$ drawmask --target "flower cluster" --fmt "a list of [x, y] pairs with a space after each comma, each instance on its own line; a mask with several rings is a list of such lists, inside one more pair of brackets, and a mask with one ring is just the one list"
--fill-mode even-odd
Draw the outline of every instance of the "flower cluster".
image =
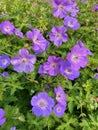
[[62, 0], [53, 0], [53, 3], [52, 4], [54, 8], [53, 13], [54, 17], [58, 17], [59, 15], [60, 18], [64, 18], [70, 14], [70, 15], [74, 17], [75, 16], [76, 16], [79, 11], [78, 7], [77, 6], [77, 2], [70, 0], [64, 0], [66, 1]]
[[64, 114], [65, 109], [66, 111], [66, 95], [61, 86], [60, 86], [54, 89], [54, 91], [56, 96], [56, 100], [57, 104], [55, 105], [54, 99], [49, 96], [48, 95], [46, 92], [40, 92], [37, 96], [33, 96], [31, 100], [32, 110], [33, 113], [37, 116], [44, 116], [44, 117], [49, 115], [53, 112], [51, 111], [54, 110], [54, 114], [57, 116], [63, 116]]
[[[7, 68], [11, 63], [14, 67], [14, 70], [18, 72], [22, 72], [29, 73], [33, 71], [34, 69], [33, 63], [34, 65], [36, 61], [36, 59], [35, 55], [29, 54], [28, 50], [24, 48], [23, 48], [19, 50], [19, 55], [14, 57], [10, 60], [9, 56], [5, 55], [0, 56], [0, 68], [6, 69], [4, 68]], [[3, 72], [0, 76], [4, 77], [9, 76], [8, 72]]]
[[72, 48], [71, 52], [68, 53], [66, 57], [66, 61], [65, 61], [61, 58], [60, 57], [58, 58], [54, 56], [50, 56], [48, 57], [48, 61], [44, 63], [44, 64], [39, 67], [39, 72], [41, 75], [56, 76], [58, 74], [60, 74], [67, 77], [68, 79], [73, 80], [74, 80], [74, 79], [79, 77], [80, 73], [79, 70], [81, 66], [83, 68], [87, 66], [88, 60], [87, 55], [89, 55], [93, 56], [92, 52], [87, 48], [86, 48], [82, 42], [82, 41], [79, 40], [77, 44], [78, 45], [76, 45]]
[[9, 21], [5, 21], [1, 23], [0, 26], [0, 30], [3, 34], [7, 34], [10, 35], [14, 34], [19, 37], [22, 38], [24, 38], [23, 33], [17, 28], [15, 28], [13, 24]]
[[1, 107], [0, 110], [0, 126], [1, 126], [5, 123], [6, 119], [4, 116], [5, 116], [5, 112]]
[[49, 34], [50, 40], [55, 43], [54, 44], [55, 46], [59, 46], [62, 45], [62, 42], [67, 42], [68, 40], [68, 36], [66, 32], [67, 30], [67, 28], [71, 28], [73, 30], [77, 30], [80, 26], [80, 24], [79, 24], [77, 19], [76, 16], [79, 11], [77, 4], [77, 2], [69, 0], [63, 1], [65, 0], [53, 0], [52, 4], [54, 8], [53, 12], [52, 12], [55, 18], [56, 17], [64, 18], [64, 25], [60, 26], [61, 27], [55, 26], [52, 28], [52, 33]]
[[[64, 69], [62, 74], [64, 75], [64, 71], [66, 76], [67, 73], [67, 77], [72, 80], [75, 80], [73, 79], [79, 77], [79, 70], [82, 66], [82, 68], [86, 67], [86, 66], [88, 62], [87, 54], [88, 55], [94, 56], [93, 55], [93, 53], [87, 48], [86, 48], [82, 42], [82, 41], [79, 40], [77, 44], [78, 45], [76, 45], [72, 48], [71, 53], [70, 51], [67, 55], [67, 59], [66, 57], [67, 61], [68, 68], [65, 72]], [[72, 65], [68, 65], [68, 63], [70, 64]]]
[[70, 0], [64, 0], [66, 1], [62, 0], [53, 0], [52, 4], [54, 8], [53, 13], [54, 17], [57, 17], [64, 18], [64, 25], [67, 27], [69, 27], [73, 29], [74, 30], [78, 29], [80, 26], [80, 25], [75, 17], [76, 17], [76, 16], [79, 11], [79, 9], [77, 5], [77, 2]]
[[[76, 30], [79, 26], [79, 25], [76, 18], [75, 17], [77, 14], [79, 10], [77, 6], [77, 3], [70, 0], [71, 1], [65, 0], [67, 1], [58, 0], [54, 0], [53, 3], [53, 7], [55, 8], [53, 12], [53, 15], [56, 17], [60, 16], [60, 18], [64, 18], [64, 25], [60, 26], [61, 27], [55, 26], [52, 28], [52, 32], [49, 36], [51, 41], [53, 41], [56, 46], [59, 46], [63, 43], [61, 42], [65, 42], [68, 40], [68, 36], [66, 32], [68, 27], [73, 28], [71, 29]], [[36, 57], [33, 55], [28, 53], [28, 50], [24, 49], [20, 49], [22, 50], [19, 50], [19, 56], [16, 56], [7, 62], [8, 60], [8, 56], [3, 56], [1, 57], [0, 67], [5, 68], [11, 63], [13, 66], [14, 64], [14, 70], [18, 72], [23, 72], [28, 73], [33, 71], [34, 69], [33, 65], [36, 61]], [[35, 28], [34, 27], [31, 31], [27, 31], [26, 35], [28, 39], [30, 39], [32, 42], [32, 48], [36, 54], [39, 54], [45, 52], [49, 45], [49, 41], [47, 41], [39, 30]], [[61, 58], [57, 58], [54, 56], [49, 56], [48, 60], [49, 61], [43, 64], [45, 65], [41, 65], [39, 71], [42, 75], [46, 74], [50, 76], [55, 76], [60, 73], [60, 65], [62, 61], [62, 59]], [[9, 21], [5, 21], [0, 24], [0, 29], [3, 34], [7, 34], [11, 35], [14, 34], [22, 38], [23, 38], [23, 33], [18, 30], [20, 29], [15, 28], [13, 24]], [[5, 61], [4, 57], [7, 59]], [[71, 15], [68, 15], [69, 14]], [[61, 70], [62, 72], [62, 69]]]
[[[87, 48], [85, 47], [83, 43], [79, 40], [75, 46], [71, 49], [71, 52], [69, 52], [64, 60], [60, 57], [53, 56], [49, 55], [47, 62], [43, 63], [39, 68], [38, 73], [42, 75], [52, 76], [56, 76], [59, 74], [66, 77], [70, 80], [73, 80], [79, 77], [80, 73], [79, 70], [87, 66], [88, 60], [87, 56], [89, 55], [93, 56], [92, 52]], [[52, 29], [51, 33], [49, 33], [49, 40], [54, 43], [55, 46], [61, 46], [63, 42], [65, 42], [64, 43], [68, 41], [68, 34], [66, 33], [68, 28], [72, 29], [73, 30], [77, 30], [80, 26], [80, 25], [76, 17], [79, 11], [79, 9], [75, 0], [53, 0], [52, 4], [54, 8], [53, 12], [53, 16], [55, 17], [59, 17], [64, 20], [64, 25], [60, 26], [54, 26]], [[57, 86], [59, 87], [54, 88], [55, 100], [51, 97], [45, 92], [41, 92], [36, 95], [32, 97], [31, 102], [32, 108], [32, 112], [37, 116], [45, 116], [43, 117], [49, 116], [53, 111], [56, 117], [57, 116], [63, 116], [66, 109], [67, 104], [66, 101], [66, 95], [64, 91], [61, 86]], [[23, 48], [19, 50], [19, 54], [11, 59], [10, 60], [9, 56], [5, 55], [0, 56], [0, 68], [5, 69], [11, 64], [13, 65], [15, 71], [19, 73], [22, 72], [29, 73], [33, 71], [34, 71], [34, 65], [36, 62], [36, 56], [32, 54], [31, 53], [30, 55], [28, 50], [24, 48]], [[32, 44], [32, 48], [35, 54], [40, 54], [45, 52], [50, 44], [48, 40], [46, 40], [40, 30], [35, 28], [29, 27], [33, 29], [26, 32], [26, 37], [30, 40]], [[1, 23], [0, 24], [0, 31], [4, 34], [11, 35], [15, 35], [21, 38], [25, 38], [22, 32], [17, 28], [15, 28], [13, 24], [9, 21], [5, 21]], [[4, 110], [0, 108], [0, 125], [3, 125], [6, 120], [4, 116], [5, 114]], [[4, 77], [9, 76], [8, 72], [4, 71], [0, 76]], [[98, 5], [97, 5], [93, 7], [96, 12], [98, 9]], [[98, 80], [98, 74], [97, 74], [93, 77]], [[11, 127], [11, 130], [16, 130], [16, 127], [12, 126], [14, 127]]]
[[66, 57], [66, 61], [62, 62], [61, 70], [61, 74], [67, 77], [68, 79], [73, 80], [76, 78], [78, 78], [80, 74], [79, 71], [80, 68], [82, 67], [82, 68], [86, 67], [86, 66], [88, 62], [87, 54], [88, 55], [89, 55], [93, 56], [92, 52], [87, 48], [86, 48], [82, 42], [82, 41], [79, 40], [77, 44], [78, 45], [76, 45], [70, 50], [72, 51], [68, 53]]
[[63, 116], [64, 114], [64, 110], [65, 112], [67, 104], [66, 101], [66, 95], [61, 86], [56, 87], [58, 88], [54, 88], [54, 92], [56, 97], [56, 101], [57, 103], [54, 108], [54, 112], [56, 116]]

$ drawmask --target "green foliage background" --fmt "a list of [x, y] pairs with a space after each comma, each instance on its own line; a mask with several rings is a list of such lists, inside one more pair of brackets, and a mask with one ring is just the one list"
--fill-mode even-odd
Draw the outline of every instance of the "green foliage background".
[[[6, 122], [0, 129], [1, 130], [10, 130], [10, 127], [15, 126], [17, 127], [17, 130], [98, 130], [98, 105], [97, 101], [98, 95], [98, 80], [93, 79], [93, 77], [96, 72], [95, 68], [98, 68], [98, 31], [96, 30], [98, 27], [98, 12], [93, 12], [92, 9], [95, 4], [98, 4], [93, 0], [88, 0], [86, 3], [82, 4], [80, 0], [77, 0], [80, 11], [78, 15], [78, 19], [81, 25], [81, 27], [76, 31], [68, 30], [69, 40], [65, 43], [59, 47], [54, 46], [52, 42], [48, 49], [44, 54], [37, 55], [37, 61], [35, 65], [35, 71], [29, 74], [17, 73], [14, 71], [12, 66], [10, 66], [6, 69], [10, 74], [10, 76], [5, 78], [0, 77], [0, 107], [4, 108], [6, 115]], [[38, 28], [44, 34], [45, 38], [49, 40], [47, 33], [51, 30], [54, 25], [63, 25], [63, 20], [53, 17], [52, 12], [53, 9], [50, 2], [46, 2], [45, 0], [0, 0], [0, 22], [5, 20], [9, 20], [18, 28], [25, 34], [30, 28], [30, 23], [33, 28]], [[81, 70], [81, 74], [79, 78], [73, 81], [73, 82], [60, 75], [53, 77], [42, 76], [37, 73], [40, 64], [44, 63], [47, 59], [49, 55], [53, 55], [58, 56], [64, 58], [66, 55], [76, 43], [79, 39], [82, 40], [86, 47], [90, 49], [94, 53], [93, 57], [88, 56], [89, 62], [87, 67]], [[59, 118], [55, 117], [53, 113], [49, 116], [44, 118], [45, 117], [36, 117], [31, 111], [31, 107], [30, 103], [31, 97], [39, 92], [46, 90], [48, 84], [50, 84], [50, 89], [47, 93], [53, 97], [54, 97], [53, 91], [55, 87], [59, 85], [63, 87], [67, 95], [67, 109], [63, 117]], [[31, 45], [27, 38], [21, 39], [16, 36], [12, 35], [11, 36], [5, 35], [0, 32], [0, 55], [5, 54], [9, 55], [11, 58], [18, 54], [19, 49], [24, 47], [28, 49], [32, 53]], [[0, 73], [2, 73], [4, 69], [0, 69]]]

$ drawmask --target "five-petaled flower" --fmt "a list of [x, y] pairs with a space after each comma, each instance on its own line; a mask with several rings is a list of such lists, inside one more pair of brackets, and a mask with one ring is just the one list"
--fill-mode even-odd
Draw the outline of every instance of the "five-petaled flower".
[[70, 4], [69, 0], [63, 1], [65, 0], [53, 0], [52, 4], [54, 8], [54, 9], [52, 13], [54, 16], [55, 17], [65, 18], [67, 16], [66, 7], [66, 6]]
[[4, 68], [3, 69], [7, 68], [10, 64], [10, 59], [8, 55], [3, 55], [1, 56], [0, 57], [0, 68]]
[[50, 40], [54, 42], [54, 45], [59, 46], [63, 43], [61, 42], [66, 42], [68, 40], [68, 36], [66, 32], [65, 34], [66, 30], [67, 29], [63, 26], [57, 27], [59, 26], [54, 26], [52, 29], [52, 33], [49, 35], [50, 39]]
[[74, 68], [69, 61], [63, 61], [61, 65], [60, 72], [62, 75], [67, 77], [68, 79], [73, 80], [76, 78], [78, 78], [80, 74], [79, 71]]
[[9, 34], [9, 35], [13, 34], [14, 28], [15, 28], [13, 24], [11, 23], [9, 22], [11, 21], [5, 21], [0, 24], [0, 29], [3, 34]]
[[67, 59], [71, 64], [73, 68], [77, 70], [81, 68], [80, 67], [84, 68], [84, 66], [85, 68], [88, 62], [88, 60], [86, 56], [87, 56], [87, 51], [85, 51], [85, 50], [82, 46], [81, 48], [77, 45], [76, 45], [72, 48], [71, 53], [70, 51], [67, 55]]
[[56, 116], [60, 117], [64, 115], [64, 111], [66, 110], [66, 107], [65, 107], [60, 104], [56, 104], [54, 108], [54, 112], [55, 116]]
[[74, 2], [70, 2], [72, 3], [66, 6], [66, 11], [71, 14], [72, 17], [75, 17], [79, 11], [79, 8], [77, 6], [77, 2], [73, 1]]
[[59, 58], [58, 56], [58, 58], [54, 56], [49, 56], [48, 59], [48, 61], [44, 63], [43, 68], [46, 72], [47, 70], [47, 74], [49, 74], [51, 76], [57, 76], [55, 75], [59, 74], [60, 66], [62, 59], [63, 58]]
[[77, 19], [69, 16], [68, 16], [64, 18], [64, 25], [67, 27], [71, 28], [73, 30], [77, 30], [80, 26], [80, 24], [79, 24]]
[[47, 116], [51, 114], [53, 106], [54, 106], [54, 99], [48, 96], [49, 95], [45, 92], [40, 92], [37, 96], [33, 96], [31, 100], [31, 104], [33, 108], [32, 107], [32, 112], [37, 116]]
[[28, 31], [26, 34], [27, 38], [31, 40], [32, 42], [32, 48], [36, 54], [39, 54], [45, 52], [49, 45], [49, 42], [45, 39], [40, 31], [40, 30], [34, 28], [34, 29], [31, 30], [33, 31]]
[[19, 51], [19, 55], [14, 57], [14, 58], [11, 59], [11, 64], [14, 65], [14, 70], [18, 72], [22, 72], [29, 73], [33, 71], [34, 69], [33, 63], [34, 65], [36, 61], [36, 59], [35, 55], [29, 54], [28, 50], [24, 48], [20, 50]]

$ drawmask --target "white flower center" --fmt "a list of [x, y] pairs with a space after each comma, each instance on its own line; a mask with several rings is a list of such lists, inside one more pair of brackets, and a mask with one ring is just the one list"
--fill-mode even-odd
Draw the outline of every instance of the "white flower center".
[[60, 100], [61, 98], [61, 94], [60, 93], [56, 95], [56, 100]]
[[38, 101], [38, 106], [43, 109], [45, 109], [47, 105], [47, 104], [46, 100], [42, 99]]
[[63, 36], [59, 33], [57, 33], [56, 37], [59, 38], [61, 38]]
[[6, 32], [9, 32], [10, 30], [10, 28], [11, 27], [7, 26], [4, 28]]
[[61, 3], [58, 7], [61, 11], [65, 8], [64, 7]]
[[70, 68], [67, 68], [65, 71], [66, 74], [70, 74], [72, 72]]
[[68, 24], [69, 27], [73, 27], [73, 22], [71, 21], [69, 21]]
[[34, 44], [37, 44], [38, 42], [38, 38], [34, 38], [33, 41]]
[[55, 110], [57, 110], [57, 112], [61, 112], [61, 108], [59, 107]]
[[78, 61], [79, 59], [80, 58], [76, 55], [72, 55], [72, 61]]
[[19, 35], [19, 31], [16, 31], [16, 35]]
[[57, 64], [56, 63], [52, 63], [52, 65], [50, 65], [54, 68], [56, 68]]
[[22, 58], [21, 62], [22, 60], [22, 63], [26, 63], [28, 61], [27, 58], [23, 57], [25, 58]]
[[3, 62], [2, 63], [5, 65], [7, 64], [7, 60], [5, 59], [1, 61]]

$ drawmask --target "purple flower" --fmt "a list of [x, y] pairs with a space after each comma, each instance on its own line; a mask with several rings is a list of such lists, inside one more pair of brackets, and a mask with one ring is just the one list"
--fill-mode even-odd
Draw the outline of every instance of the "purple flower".
[[31, 100], [31, 105], [33, 106], [32, 111], [32, 113], [33, 111], [35, 115], [38, 116], [47, 116], [51, 114], [53, 106], [54, 106], [54, 99], [48, 96], [49, 95], [45, 92], [40, 92], [37, 96], [33, 96]]
[[19, 50], [19, 55], [14, 57], [11, 61], [11, 64], [14, 65], [14, 70], [18, 72], [22, 72], [29, 73], [33, 71], [34, 70], [34, 66], [32, 65], [36, 62], [36, 58], [35, 55], [29, 54], [28, 50], [27, 50], [24, 48]]
[[96, 79], [98, 79], [98, 73], [96, 73], [93, 78]]
[[5, 123], [6, 119], [4, 116], [5, 116], [5, 113], [3, 109], [1, 107], [0, 109], [0, 126], [1, 126]]
[[38, 72], [39, 74], [44, 75], [48, 75], [48, 71], [46, 70], [44, 70], [44, 65], [40, 65]]
[[68, 16], [66, 17], [65, 17], [64, 21], [64, 25], [67, 27], [72, 28], [70, 29], [77, 30], [80, 26], [80, 25], [77, 20], [78, 19]]
[[13, 128], [12, 126], [10, 130], [16, 130], [16, 127], [14, 125]]
[[[81, 48], [77, 45], [76, 45], [72, 48], [71, 53], [70, 51], [67, 55], [67, 60], [71, 63], [73, 68], [77, 70], [81, 68], [80, 67], [84, 68], [84, 66], [85, 68], [88, 62], [87, 56], [86, 58], [87, 52], [83, 49], [85, 48]], [[84, 52], [85, 52], [85, 53], [84, 54]]]
[[31, 40], [32, 40], [32, 44], [33, 46], [32, 47], [35, 53], [38, 54], [45, 52], [49, 45], [49, 43], [43, 36], [40, 32], [40, 30], [36, 29], [32, 29], [32, 31], [28, 31], [26, 34], [27, 38]]
[[69, 14], [70, 12], [72, 17], [73, 15], [73, 17], [76, 16], [79, 11], [79, 8], [77, 6], [77, 2], [72, 2], [70, 5], [66, 6], [66, 10]]
[[55, 75], [59, 74], [60, 65], [62, 60], [61, 58], [57, 58], [54, 56], [49, 56], [48, 58], [48, 62], [45, 62], [43, 67], [45, 71], [48, 71], [48, 74], [51, 76], [57, 76]]
[[3, 77], [9, 76], [9, 73], [5, 71], [6, 72], [4, 72], [0, 75]]
[[93, 53], [87, 48], [86, 48], [81, 40], [77, 40], [79, 41], [77, 43], [80, 48], [84, 50], [81, 51], [83, 51], [83, 55], [84, 53], [87, 57], [87, 55], [93, 56]]
[[0, 68], [4, 68], [4, 69], [8, 67], [10, 64], [10, 59], [8, 55], [3, 55], [1, 56], [0, 57]]
[[62, 75], [67, 77], [68, 79], [73, 80], [76, 78], [78, 78], [80, 74], [78, 70], [75, 70], [73, 66], [72, 66], [70, 62], [66, 61], [63, 61], [61, 65], [60, 71]]
[[22, 38], [24, 38], [23, 34], [19, 29], [15, 28], [14, 30], [14, 34], [19, 37]]
[[3, 34], [9, 34], [9, 35], [13, 34], [14, 27], [13, 23], [12, 25], [9, 21], [5, 21], [0, 24], [0, 29]]
[[98, 11], [98, 4], [96, 4], [93, 8], [94, 11]]
[[61, 104], [57, 104], [56, 106], [55, 104], [54, 110], [54, 114], [59, 117], [63, 116], [64, 114], [65, 109], [66, 111], [66, 107], [62, 106]]
[[66, 95], [61, 86], [56, 87], [58, 88], [54, 88], [54, 92], [56, 96], [56, 101], [63, 106], [66, 106]]
[[67, 16], [66, 10], [66, 6], [69, 4], [68, 0], [64, 1], [65, 0], [53, 0], [52, 4], [54, 8], [53, 12], [51, 13], [55, 16], [53, 17], [58, 17], [63, 18]]
[[50, 35], [50, 40], [53, 41], [56, 46], [59, 46], [63, 43], [61, 42], [66, 42], [68, 39], [68, 35], [64, 32], [66, 32], [66, 28], [63, 26], [59, 26], [61, 27], [54, 26], [52, 29], [52, 33]]

